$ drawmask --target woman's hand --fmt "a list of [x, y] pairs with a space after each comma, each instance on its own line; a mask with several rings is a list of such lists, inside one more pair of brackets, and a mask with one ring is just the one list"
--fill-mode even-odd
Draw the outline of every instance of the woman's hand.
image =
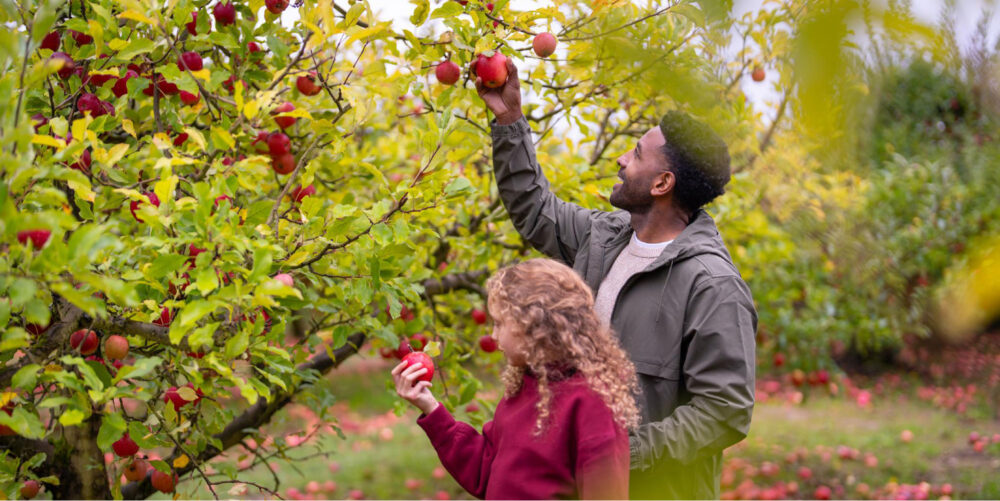
[[425, 414], [430, 414], [439, 404], [429, 389], [432, 383], [425, 381], [417, 381], [418, 378], [428, 372], [422, 365], [418, 363], [408, 367], [405, 361], [392, 369], [392, 374], [398, 395], [421, 410]]

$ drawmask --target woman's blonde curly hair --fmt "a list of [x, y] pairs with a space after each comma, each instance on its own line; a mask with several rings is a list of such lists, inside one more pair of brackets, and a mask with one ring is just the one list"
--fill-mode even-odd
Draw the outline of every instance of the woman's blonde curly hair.
[[508, 364], [502, 376], [507, 397], [514, 395], [520, 390], [525, 372], [529, 369], [538, 378], [540, 395], [535, 433], [540, 433], [548, 417], [551, 394], [548, 383], [554, 372], [572, 368], [582, 374], [589, 387], [595, 391], [612, 411], [616, 424], [627, 430], [637, 426], [640, 418], [634, 399], [638, 386], [635, 370], [626, 353], [620, 348], [612, 330], [599, 320], [594, 310], [594, 297], [585, 282], [570, 267], [550, 259], [532, 259], [499, 270], [487, 281], [488, 307], [492, 316], [502, 322], [511, 322], [524, 341], [525, 366], [517, 367]]

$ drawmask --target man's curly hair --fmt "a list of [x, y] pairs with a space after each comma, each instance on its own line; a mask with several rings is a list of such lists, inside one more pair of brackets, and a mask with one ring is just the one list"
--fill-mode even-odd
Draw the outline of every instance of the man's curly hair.
[[724, 188], [730, 179], [730, 158], [726, 144], [710, 127], [685, 113], [675, 110], [669, 112], [662, 118], [659, 126], [665, 140], [663, 151], [668, 161], [668, 169], [675, 175], [674, 197], [680, 208], [692, 214], [725, 192]]

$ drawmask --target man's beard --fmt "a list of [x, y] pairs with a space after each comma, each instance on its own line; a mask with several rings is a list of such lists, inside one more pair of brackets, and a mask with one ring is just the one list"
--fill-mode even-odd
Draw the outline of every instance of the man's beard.
[[640, 183], [626, 179], [622, 179], [622, 183], [617, 189], [613, 189], [610, 195], [609, 200], [612, 206], [629, 212], [633, 214], [646, 214], [652, 207], [654, 199], [649, 193], [648, 189], [642, 189]]

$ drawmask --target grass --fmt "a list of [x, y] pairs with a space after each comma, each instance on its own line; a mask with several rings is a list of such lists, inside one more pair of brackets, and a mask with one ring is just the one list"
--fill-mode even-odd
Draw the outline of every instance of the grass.
[[[850, 399], [824, 396], [809, 398], [800, 405], [789, 405], [774, 400], [757, 406], [748, 438], [726, 452], [727, 466], [740, 462], [758, 467], [766, 461], [779, 465], [779, 473], [769, 478], [753, 477], [758, 484], [797, 481], [801, 487], [794, 497], [809, 498], [817, 484], [841, 489], [841, 498], [858, 498], [855, 488], [860, 482], [871, 486], [873, 493], [891, 483], [916, 484], [926, 481], [935, 486], [951, 482], [955, 491], [953, 497], [967, 499], [1000, 499], [1000, 444], [995, 444], [983, 453], [974, 453], [967, 442], [969, 432], [1000, 433], [1000, 423], [963, 417], [902, 394], [874, 401], [870, 408], [860, 408]], [[471, 498], [447, 475], [437, 479], [432, 475], [440, 463], [427, 438], [415, 423], [417, 410], [410, 410], [399, 418], [390, 414], [399, 399], [386, 386], [387, 369], [368, 359], [346, 368], [329, 378], [330, 389], [339, 402], [334, 413], [344, 430], [345, 439], [328, 433], [293, 450], [287, 458], [275, 458], [276, 474], [281, 483], [279, 493], [287, 499], [289, 486], [304, 492], [309, 482], [336, 481], [336, 491], [316, 493], [315, 499], [344, 499], [352, 489], [359, 489], [367, 499], [402, 499], [433, 498], [442, 494], [454, 500]], [[303, 429], [302, 419], [284, 410], [267, 431], [278, 437]], [[274, 476], [262, 465], [240, 474], [239, 479], [274, 488]], [[200, 480], [183, 482], [179, 489], [182, 497], [209, 499], [213, 497]], [[219, 486], [219, 497], [268, 498], [251, 487], [244, 496], [229, 492], [230, 485]], [[839, 445], [859, 451], [858, 459], [841, 460], [836, 451]], [[809, 482], [796, 477], [797, 469], [805, 464], [815, 473]], [[907, 444], [899, 438], [902, 430], [911, 430], [915, 438]], [[869, 454], [878, 458], [877, 467], [865, 466], [864, 457]], [[804, 455], [789, 463], [787, 456], [797, 450]], [[331, 461], [340, 465], [336, 473], [330, 470]], [[406, 486], [407, 480], [419, 482], [419, 486]]]

